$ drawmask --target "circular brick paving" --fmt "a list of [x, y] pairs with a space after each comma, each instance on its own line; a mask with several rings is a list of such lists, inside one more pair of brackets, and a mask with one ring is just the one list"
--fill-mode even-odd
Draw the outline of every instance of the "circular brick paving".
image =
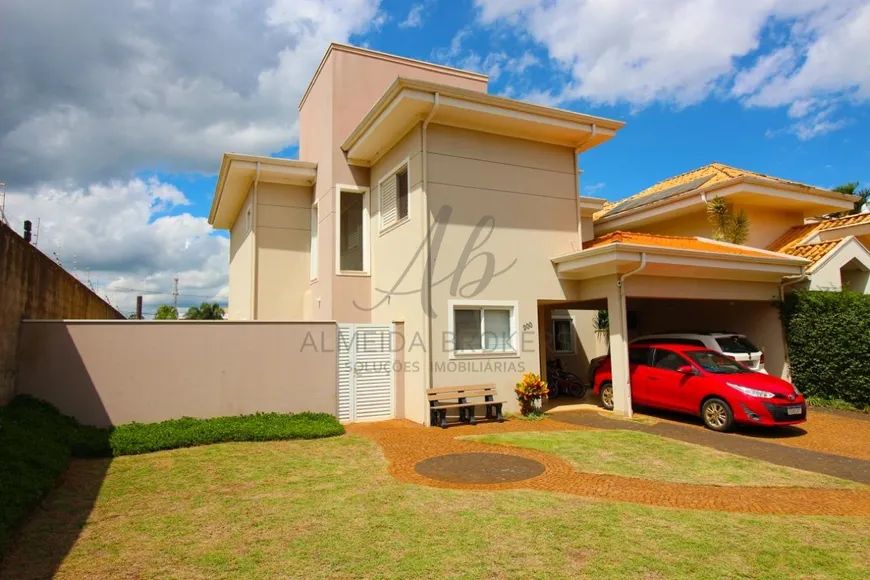
[[435, 480], [452, 483], [481, 484], [503, 483], [527, 480], [542, 474], [546, 467], [538, 461], [512, 455], [497, 453], [454, 453], [430, 458], [415, 464], [415, 471], [419, 474]]

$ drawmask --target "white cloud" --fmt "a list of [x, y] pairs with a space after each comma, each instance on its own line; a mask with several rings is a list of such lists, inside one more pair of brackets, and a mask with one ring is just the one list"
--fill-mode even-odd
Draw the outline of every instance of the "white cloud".
[[537, 91], [538, 100], [561, 102], [583, 99], [598, 103], [627, 103], [639, 107], [662, 101], [684, 107], [711, 97], [740, 99], [747, 107], [791, 107], [790, 114], [798, 120], [792, 130], [802, 139], [841, 127], [846, 121], [825, 117], [814, 122], [803, 118], [842, 102], [865, 102], [870, 100], [870, 68], [866, 55], [870, 54], [870, 3], [866, 0], [669, 0], [641, 3], [634, 0], [476, 0], [481, 23], [505, 25], [543, 47], [557, 66], [569, 72], [570, 80], [557, 91]]
[[11, 227], [21, 232], [23, 219], [31, 219], [35, 231], [39, 217], [39, 249], [52, 258], [58, 257], [62, 265], [86, 284], [90, 281], [101, 296], [105, 296], [125, 314], [135, 310], [135, 290], [144, 290], [145, 312], [152, 312], [158, 304], [172, 303], [173, 278], [179, 277], [180, 305], [190, 305], [214, 297], [225, 297], [228, 283], [228, 239], [214, 232], [205, 218], [183, 213], [176, 215], [163, 215], [165, 211], [177, 210], [190, 203], [183, 193], [173, 186], [153, 178], [113, 182], [72, 189], [42, 186], [29, 193], [9, 191], [6, 206]]
[[405, 20], [399, 23], [399, 28], [416, 28], [422, 26], [422, 15], [424, 8], [424, 4], [416, 4], [411, 7]]
[[[298, 103], [329, 42], [345, 40], [378, 24], [378, 0], [192, 0], [185, 2], [127, 2], [31, 0], [4, 0], [2, 10], [3, 32], [0, 36], [0, 79], [0, 175], [9, 183], [23, 189], [40, 182], [71, 180], [80, 185], [130, 177], [143, 169], [214, 173], [224, 150], [266, 154], [293, 144], [297, 137]], [[73, 25], [86, 15], [87, 26]]]

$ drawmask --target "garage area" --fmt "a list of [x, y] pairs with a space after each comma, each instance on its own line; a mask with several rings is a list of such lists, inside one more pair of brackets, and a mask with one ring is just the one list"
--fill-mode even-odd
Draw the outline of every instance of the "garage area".
[[[631, 393], [628, 387], [628, 343], [641, 335], [682, 332], [732, 332], [744, 335], [764, 352], [766, 368], [772, 376], [786, 376], [786, 349], [776, 301], [781, 297], [787, 284], [801, 279], [809, 262], [800, 258], [703, 239], [633, 234], [609, 237], [607, 242], [552, 259], [567, 299], [558, 301], [539, 301], [539, 326], [549, 338], [541, 338], [541, 369], [546, 368], [547, 358], [553, 356], [554, 313], [579, 311], [581, 323], [576, 325], [576, 367], [582, 376], [592, 359], [607, 352], [608, 343], [612, 363], [614, 412], [626, 416], [632, 415]], [[608, 321], [606, 340], [598, 342], [592, 321], [598, 310], [606, 310]]]

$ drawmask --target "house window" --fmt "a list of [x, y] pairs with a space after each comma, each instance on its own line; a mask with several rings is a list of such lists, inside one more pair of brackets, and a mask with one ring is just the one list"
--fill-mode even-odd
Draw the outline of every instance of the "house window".
[[404, 160], [401, 165], [393, 170], [379, 182], [379, 197], [380, 227], [382, 231], [402, 222], [409, 217], [409, 183], [408, 160]]
[[456, 303], [451, 304], [451, 313], [450, 327], [453, 334], [451, 342], [454, 354], [509, 353], [516, 353], [517, 334], [516, 315], [517, 309], [515, 303], [493, 303], [482, 304]]
[[336, 250], [337, 254], [337, 262], [339, 273], [368, 273], [368, 192], [364, 189], [337, 187], [338, 207], [339, 207]]
[[573, 354], [575, 351], [574, 334], [574, 328], [573, 321], [570, 317], [564, 318], [560, 317], [552, 319], [552, 331], [554, 351], [557, 354]]
[[311, 207], [310, 258], [310, 280], [316, 280], [318, 277], [318, 241], [319, 219], [318, 205], [316, 203]]

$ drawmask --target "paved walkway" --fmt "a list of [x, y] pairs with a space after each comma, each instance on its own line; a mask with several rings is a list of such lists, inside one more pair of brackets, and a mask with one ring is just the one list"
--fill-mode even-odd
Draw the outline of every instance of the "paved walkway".
[[[584, 425], [548, 419], [536, 422], [514, 420], [499, 424], [482, 423], [476, 426], [456, 426], [446, 430], [423, 427], [407, 421], [394, 421], [348, 425], [348, 432], [372, 439], [381, 447], [389, 464], [388, 471], [400, 481], [432, 487], [487, 491], [491, 490], [524, 489], [566, 493], [586, 497], [666, 507], [763, 514], [858, 516], [870, 517], [870, 490], [781, 487], [734, 487], [680, 484], [609, 475], [581, 473], [561, 458], [533, 450], [491, 445], [456, 438], [465, 435], [518, 431], [554, 431], [592, 428]], [[428, 478], [415, 471], [415, 465], [422, 460], [453, 453], [498, 453], [528, 458], [542, 463], [545, 468], [541, 475], [524, 481], [489, 484], [448, 482]]]
[[[555, 413], [551, 415], [553, 420], [569, 424], [602, 429], [619, 429], [637, 431], [695, 444], [702, 445], [726, 452], [803, 470], [810, 471], [863, 483], [870, 484], [870, 461], [810, 450], [743, 436], [732, 433], [719, 433], [703, 428], [671, 421], [659, 421], [653, 424], [610, 418], [593, 411]], [[849, 433], [841, 433], [840, 437], [848, 437]]]

